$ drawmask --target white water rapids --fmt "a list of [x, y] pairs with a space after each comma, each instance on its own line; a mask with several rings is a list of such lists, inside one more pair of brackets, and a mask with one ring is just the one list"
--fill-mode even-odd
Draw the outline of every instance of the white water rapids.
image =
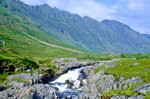
[[78, 99], [78, 93], [79, 93], [83, 90], [81, 88], [79, 89], [71, 89], [67, 87], [69, 86], [66, 82], [67, 80], [71, 81], [75, 81], [78, 80], [79, 76], [83, 73], [81, 73], [81, 70], [86, 67], [81, 67], [81, 68], [74, 69], [72, 70], [68, 70], [68, 72], [64, 74], [63, 74], [55, 80], [51, 82], [51, 85], [56, 88], [58, 89], [56, 93], [58, 94], [59, 97], [60, 95], [60, 99], [64, 99], [67, 97], [65, 96], [70, 96], [71, 98], [72, 99]]

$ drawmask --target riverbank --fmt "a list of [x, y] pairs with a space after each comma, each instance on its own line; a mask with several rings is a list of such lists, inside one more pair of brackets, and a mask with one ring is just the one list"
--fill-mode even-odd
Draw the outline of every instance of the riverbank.
[[116, 61], [108, 63], [103, 63], [97, 64], [90, 68], [86, 69], [84, 69], [84, 71], [87, 77], [86, 78], [87, 83], [84, 85], [83, 92], [79, 94], [79, 99], [86, 99], [84, 98], [93, 99], [149, 99], [150, 97], [150, 93], [149, 95], [150, 89], [150, 81], [149, 77], [150, 73], [149, 65], [150, 63], [149, 59], [143, 59], [139, 60], [133, 59], [124, 59], [122, 60]]
[[[61, 75], [65, 73], [70, 70], [77, 68], [82, 68], [80, 67], [92, 65], [95, 63], [93, 62], [85, 62], [73, 61], [71, 62], [64, 62], [58, 65], [55, 65], [59, 63], [57, 62], [52, 62], [56, 67], [55, 71], [53, 71], [50, 67], [46, 66], [45, 67], [41, 67], [33, 72], [31, 69], [32, 68], [24, 69], [25, 71], [24, 73], [20, 73], [18, 72], [17, 74], [9, 75], [7, 76], [5, 81], [4, 83], [0, 85], [0, 90], [1, 90], [0, 94], [0, 98], [5, 98], [3, 99], [12, 98], [17, 98], [17, 99], [21, 98], [25, 98], [27, 99], [32, 98], [36, 99], [34, 98], [40, 99], [45, 97], [47, 99], [55, 98], [57, 97], [56, 92], [59, 89], [56, 87], [52, 86], [52, 84], [50, 84], [50, 81], [57, 78]], [[79, 89], [78, 85], [76, 84], [74, 89]], [[73, 81], [72, 83], [77, 83], [77, 81]], [[62, 67], [62, 64], [66, 64], [65, 66], [63, 65]], [[69, 84], [72, 81], [68, 82]], [[73, 87], [69, 89], [71, 89], [74, 87], [72, 86]], [[81, 83], [81, 78], [80, 81]], [[45, 63], [47, 63], [46, 61]], [[73, 65], [74, 64], [76, 65]], [[76, 95], [77, 97], [77, 94]]]
[[[55, 75], [52, 71], [51, 68], [47, 68], [49, 67], [38, 69], [31, 73], [32, 72], [28, 69], [25, 73], [20, 73], [12, 75], [7, 76], [7, 82], [3, 84], [0, 85], [0, 98], [8, 99], [10, 98], [14, 98], [21, 99], [19, 98], [32, 99], [51, 99], [61, 97], [60, 92], [60, 87], [65, 90], [63, 94], [65, 93], [66, 89], [72, 93], [66, 93], [68, 94], [72, 94], [76, 96], [77, 98], [82, 99], [88, 98], [91, 99], [108, 99], [106, 98], [112, 99], [116, 99], [120, 98], [127, 99], [125, 98], [132, 99], [149, 99], [150, 83], [149, 76], [150, 72], [149, 65], [149, 59], [135, 60], [137, 59], [116, 59], [108, 61], [77, 61], [77, 59], [73, 58], [71, 59], [67, 59], [66, 63], [66, 59], [62, 59], [58, 60], [53, 60], [53, 63], [56, 65], [57, 71], [55, 71]], [[68, 76], [62, 78], [60, 77], [66, 74], [76, 78], [75, 79], [70, 81]], [[64, 95], [69, 99], [74, 99], [69, 95]], [[79, 71], [68, 74], [67, 73], [75, 70], [79, 70]], [[81, 73], [85, 74], [84, 77], [79, 77]], [[54, 83], [49, 83], [53, 80], [57, 86], [54, 86]], [[60, 82], [60, 81], [64, 81], [65, 82]], [[84, 68], [87, 67], [89, 68]]]

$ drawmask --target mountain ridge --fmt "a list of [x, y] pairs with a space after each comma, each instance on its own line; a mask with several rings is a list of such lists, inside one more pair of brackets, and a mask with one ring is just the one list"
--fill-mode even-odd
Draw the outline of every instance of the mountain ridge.
[[[144, 53], [148, 53], [150, 49], [150, 39], [144, 36], [133, 30], [128, 26], [124, 24], [117, 21], [107, 20], [107, 23], [106, 20], [105, 20], [101, 22], [98, 21], [86, 16], [84, 17], [80, 17], [80, 16], [76, 14], [72, 14], [66, 11], [60, 10], [56, 8], [53, 8], [46, 4], [45, 4], [38, 6], [29, 6], [18, 0], [14, 0], [10, 1], [11, 0], [5, 0], [6, 5], [9, 5], [7, 9], [12, 12], [22, 17], [29, 18], [36, 23], [37, 23], [37, 25], [33, 24], [37, 28], [41, 30], [43, 32], [62, 42], [85, 50], [86, 51], [101, 53], [135, 53], [139, 52]], [[9, 3], [9, 2], [13, 2], [14, 4]], [[32, 23], [27, 23], [30, 24]]]

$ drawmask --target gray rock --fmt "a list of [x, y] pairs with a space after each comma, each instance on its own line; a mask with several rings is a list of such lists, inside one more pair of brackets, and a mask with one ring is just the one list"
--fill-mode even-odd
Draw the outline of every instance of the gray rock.
[[18, 88], [16, 89], [15, 90], [12, 86], [12, 88], [8, 88], [8, 89], [1, 92], [0, 93], [0, 99], [17, 99], [15, 98], [20, 99], [53, 99], [55, 96], [55, 89], [50, 86], [51, 85], [45, 84], [38, 84], [34, 85], [30, 87], [23, 87], [19, 89]]
[[85, 83], [86, 85], [86, 79], [85, 79], [81, 80], [80, 86], [81, 85], [82, 87]]
[[25, 71], [29, 72], [32, 70], [28, 69]]
[[116, 64], [117, 63], [112, 63], [107, 65], [106, 64], [106, 68], [110, 68], [115, 66]]
[[[86, 68], [82, 71], [86, 74], [87, 78], [86, 76], [86, 84], [84, 84], [83, 89], [84, 92], [87, 93], [89, 93], [86, 91], [90, 90], [93, 93], [101, 92], [102, 93], [113, 90], [118, 89], [124, 89], [128, 87], [128, 85], [132, 85], [142, 81], [143, 80], [139, 78], [141, 77], [134, 77], [126, 79], [124, 77], [120, 77], [119, 80], [116, 80], [114, 76], [110, 74], [105, 74], [105, 71], [103, 69], [99, 71], [99, 72], [95, 74], [95, 73], [94, 69], [100, 66], [97, 65], [100, 64], [98, 65], [102, 66], [106, 63], [112, 62], [113, 61], [105, 62], [106, 61], [102, 62], [101, 64], [101, 62], [97, 64], [95, 65], [93, 66], [95, 67]], [[113, 63], [111, 64], [110, 64], [106, 67], [108, 68], [112, 67], [116, 65], [117, 64]]]
[[3, 91], [5, 89], [5, 85], [4, 84], [0, 84], [0, 91]]
[[11, 75], [6, 78], [10, 80], [10, 81], [14, 79], [18, 79], [29, 82], [31, 84], [35, 84], [42, 83], [42, 79], [43, 75], [42, 74], [38, 75], [34, 73], [35, 74], [25, 73], [20, 73], [22, 74]]
[[142, 95], [138, 95], [140, 96], [133, 96], [127, 98], [129, 99], [144, 99], [144, 96]]
[[102, 99], [98, 96], [102, 95], [99, 93], [87, 93], [83, 92], [78, 95], [79, 99]]
[[6, 85], [11, 86], [11, 84], [13, 88], [20, 89], [24, 87], [26, 85], [23, 83], [19, 83], [16, 81], [12, 81], [10, 82]]
[[74, 81], [74, 83], [75, 89], [79, 89], [81, 86], [80, 87], [80, 82], [81, 81], [78, 80]]
[[59, 58], [61, 59], [56, 59], [51, 62], [57, 63], [61, 63], [60, 64], [64, 62], [77, 62], [77, 58]]
[[143, 70], [150, 70], [150, 67], [146, 68]]
[[80, 80], [80, 81], [86, 78], [86, 76], [83, 72], [80, 76], [79, 74], [78, 80]]
[[139, 65], [139, 63], [135, 63], [132, 65], [136, 65], [134, 66]]
[[121, 96], [115, 95], [110, 98], [111, 99], [127, 99], [127, 97], [125, 95]]
[[147, 91], [150, 91], [150, 83], [148, 83], [146, 84], [140, 85], [133, 89], [133, 91], [135, 91], [141, 94], [144, 94], [145, 95]]
[[66, 96], [66, 99], [72, 99], [72, 97], [70, 96]]
[[128, 97], [124, 95], [115, 95], [110, 98], [111, 99], [144, 99], [144, 96], [142, 95], [134, 96]]

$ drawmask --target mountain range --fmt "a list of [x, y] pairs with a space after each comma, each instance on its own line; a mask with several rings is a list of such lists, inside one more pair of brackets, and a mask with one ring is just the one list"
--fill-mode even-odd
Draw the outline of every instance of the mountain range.
[[[80, 15], [70, 13], [66, 11], [60, 10], [56, 8], [53, 8], [46, 4], [41, 5], [33, 6], [28, 5], [18, 0], [0, 0], [0, 8], [1, 10], [0, 15], [8, 18], [13, 23], [22, 27], [27, 28], [25, 29], [32, 28], [33, 30], [37, 30], [41, 33], [40, 35], [35, 33], [29, 33], [29, 35], [31, 35], [43, 41], [52, 43], [60, 46], [63, 44], [66, 46], [74, 46], [75, 49], [78, 48], [88, 52], [101, 53], [139, 53], [137, 52], [145, 53], [149, 53], [150, 49], [150, 36], [141, 34], [135, 31], [129, 26], [120, 22], [113, 20], [104, 20], [100, 22], [87, 16], [83, 17], [79, 16]], [[48, 36], [43, 37], [41, 36], [46, 35]], [[58, 42], [52, 42], [54, 41], [52, 40], [56, 41]], [[99, 13], [102, 14], [104, 13]]]

